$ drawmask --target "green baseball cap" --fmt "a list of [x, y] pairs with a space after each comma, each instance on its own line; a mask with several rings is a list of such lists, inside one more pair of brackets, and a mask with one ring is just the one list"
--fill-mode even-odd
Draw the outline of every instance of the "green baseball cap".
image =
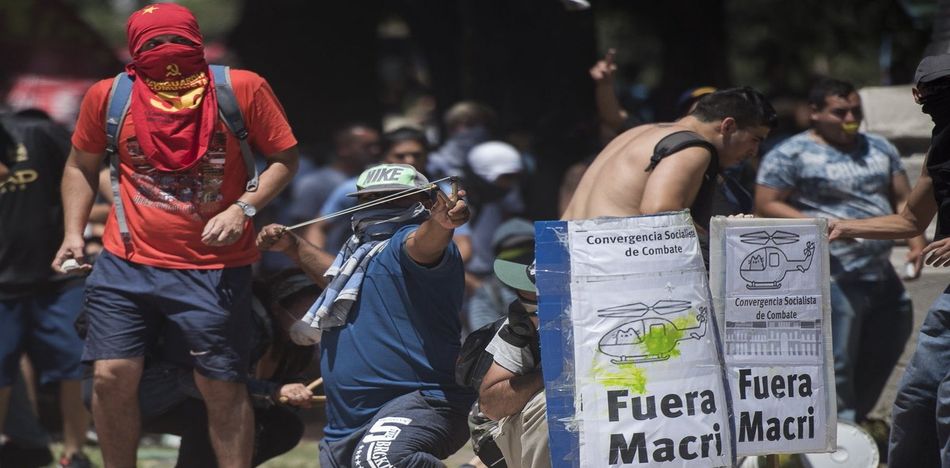
[[500, 259], [496, 259], [493, 265], [493, 269], [495, 274], [501, 282], [513, 288], [524, 291], [533, 292], [537, 292], [535, 281], [535, 262], [532, 260], [519, 262]]
[[359, 177], [357, 181], [357, 191], [347, 195], [356, 196], [364, 194], [384, 192], [397, 192], [408, 190], [425, 188], [430, 184], [427, 178], [416, 170], [413, 166], [406, 164], [381, 164], [365, 170]]

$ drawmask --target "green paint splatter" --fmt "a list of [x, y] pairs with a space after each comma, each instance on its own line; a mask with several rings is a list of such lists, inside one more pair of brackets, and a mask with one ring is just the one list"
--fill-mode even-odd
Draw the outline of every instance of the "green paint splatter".
[[676, 318], [672, 320], [674, 326], [661, 326], [649, 327], [642, 339], [641, 344], [643, 351], [648, 355], [660, 359], [666, 359], [669, 357], [676, 357], [680, 356], [680, 352], [678, 344], [685, 334], [684, 329], [696, 328], [699, 325], [694, 311], [687, 316]]
[[[649, 357], [645, 360], [664, 360], [670, 357], [678, 357], [681, 353], [677, 345], [685, 334], [685, 330], [694, 329], [700, 326], [696, 311], [691, 309], [688, 316], [671, 319], [672, 326], [668, 323], [650, 328], [647, 324], [648, 330], [642, 338], [640, 345], [645, 355]], [[608, 367], [594, 362], [591, 369], [591, 374], [594, 379], [605, 387], [619, 387], [628, 389], [634, 394], [644, 394], [646, 390], [647, 378], [644, 370], [636, 366], [633, 362], [618, 364]]]
[[620, 387], [628, 389], [634, 394], [643, 394], [646, 390], [647, 379], [643, 370], [631, 364], [620, 365], [615, 371], [595, 364], [592, 369], [592, 373], [596, 381], [606, 387]]

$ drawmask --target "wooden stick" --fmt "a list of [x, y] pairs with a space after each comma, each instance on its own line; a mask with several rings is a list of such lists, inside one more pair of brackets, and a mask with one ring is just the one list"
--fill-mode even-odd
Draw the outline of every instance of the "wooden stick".
[[306, 386], [307, 389], [312, 391], [323, 383], [323, 379], [324, 378], [320, 377], [315, 380]]
[[[315, 380], [306, 386], [307, 390], [312, 391], [323, 383], [323, 379], [324, 378], [320, 377]], [[327, 397], [320, 395], [315, 395], [311, 397], [311, 401], [318, 402], [325, 402]], [[280, 397], [279, 399], [280, 403], [286, 403], [290, 400], [286, 397]]]
[[[315, 395], [311, 397], [311, 402], [321, 403], [325, 403], [327, 398], [326, 396], [322, 395]], [[286, 397], [280, 397], [279, 401], [283, 404], [285, 404], [290, 400]]]

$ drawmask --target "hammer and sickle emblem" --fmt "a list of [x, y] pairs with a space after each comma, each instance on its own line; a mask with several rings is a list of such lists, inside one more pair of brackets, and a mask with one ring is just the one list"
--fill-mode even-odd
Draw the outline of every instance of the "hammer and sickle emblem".
[[179, 76], [181, 76], [178, 65], [176, 64], [170, 64], [166, 66], [166, 77]]

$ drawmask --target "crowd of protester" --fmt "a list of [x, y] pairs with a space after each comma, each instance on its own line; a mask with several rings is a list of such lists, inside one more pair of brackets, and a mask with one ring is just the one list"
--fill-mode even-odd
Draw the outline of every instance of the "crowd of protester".
[[[133, 467], [141, 432], [179, 435], [179, 466], [256, 466], [297, 446], [304, 432], [300, 411], [313, 408], [327, 412], [319, 458], [321, 466], [355, 466], [384, 459], [397, 466], [438, 466], [471, 438], [477, 454], [471, 465], [550, 467], [533, 280], [534, 233], [522, 189], [538, 164], [520, 141], [504, 141], [496, 113], [486, 104], [466, 100], [449, 106], [440, 125], [403, 119], [390, 126], [375, 125], [376, 115], [335, 130], [329, 155], [298, 154], [297, 143], [275, 93], [261, 76], [235, 68], [224, 81], [205, 64], [197, 21], [185, 7], [157, 3], [131, 14], [128, 23], [129, 66], [128, 117], [112, 123], [111, 108], [122, 87], [120, 78], [102, 80], [88, 91], [72, 136], [39, 111], [5, 112], [0, 119], [0, 366], [0, 466], [46, 466], [52, 459], [44, 389], [56, 383], [62, 442], [61, 467], [92, 466], [82, 447], [95, 434], [107, 466]], [[807, 98], [810, 124], [761, 150], [780, 119], [764, 95], [750, 88], [691, 87], [679, 98], [675, 123], [650, 124], [631, 117], [645, 112], [623, 108], [614, 91], [613, 51], [589, 70], [599, 118], [601, 152], [568, 168], [555, 204], [563, 219], [636, 215], [689, 208], [702, 234], [711, 216], [751, 213], [769, 217], [823, 217], [840, 220], [893, 216], [924, 202], [913, 195], [897, 149], [882, 137], [860, 132], [861, 100], [852, 83], [830, 79], [818, 81]], [[839, 419], [875, 425], [869, 416], [911, 332], [912, 302], [889, 261], [890, 240], [831, 243], [834, 350]], [[921, 459], [948, 466], [947, 421], [912, 419], [915, 409], [902, 409], [903, 425], [928, 424], [941, 443], [910, 451], [891, 438], [892, 466], [918, 466]], [[927, 252], [944, 252], [928, 245], [917, 224], [889, 237], [910, 238], [908, 259], [918, 276]], [[939, 96], [950, 67], [941, 61], [917, 79], [925, 107]], [[946, 407], [946, 396], [927, 386], [913, 404]], [[841, 224], [835, 238], [857, 237], [863, 225]], [[227, 105], [233, 105], [244, 120], [228, 118]], [[252, 165], [243, 147], [247, 143], [258, 156]], [[946, 340], [928, 346], [946, 351]]]

